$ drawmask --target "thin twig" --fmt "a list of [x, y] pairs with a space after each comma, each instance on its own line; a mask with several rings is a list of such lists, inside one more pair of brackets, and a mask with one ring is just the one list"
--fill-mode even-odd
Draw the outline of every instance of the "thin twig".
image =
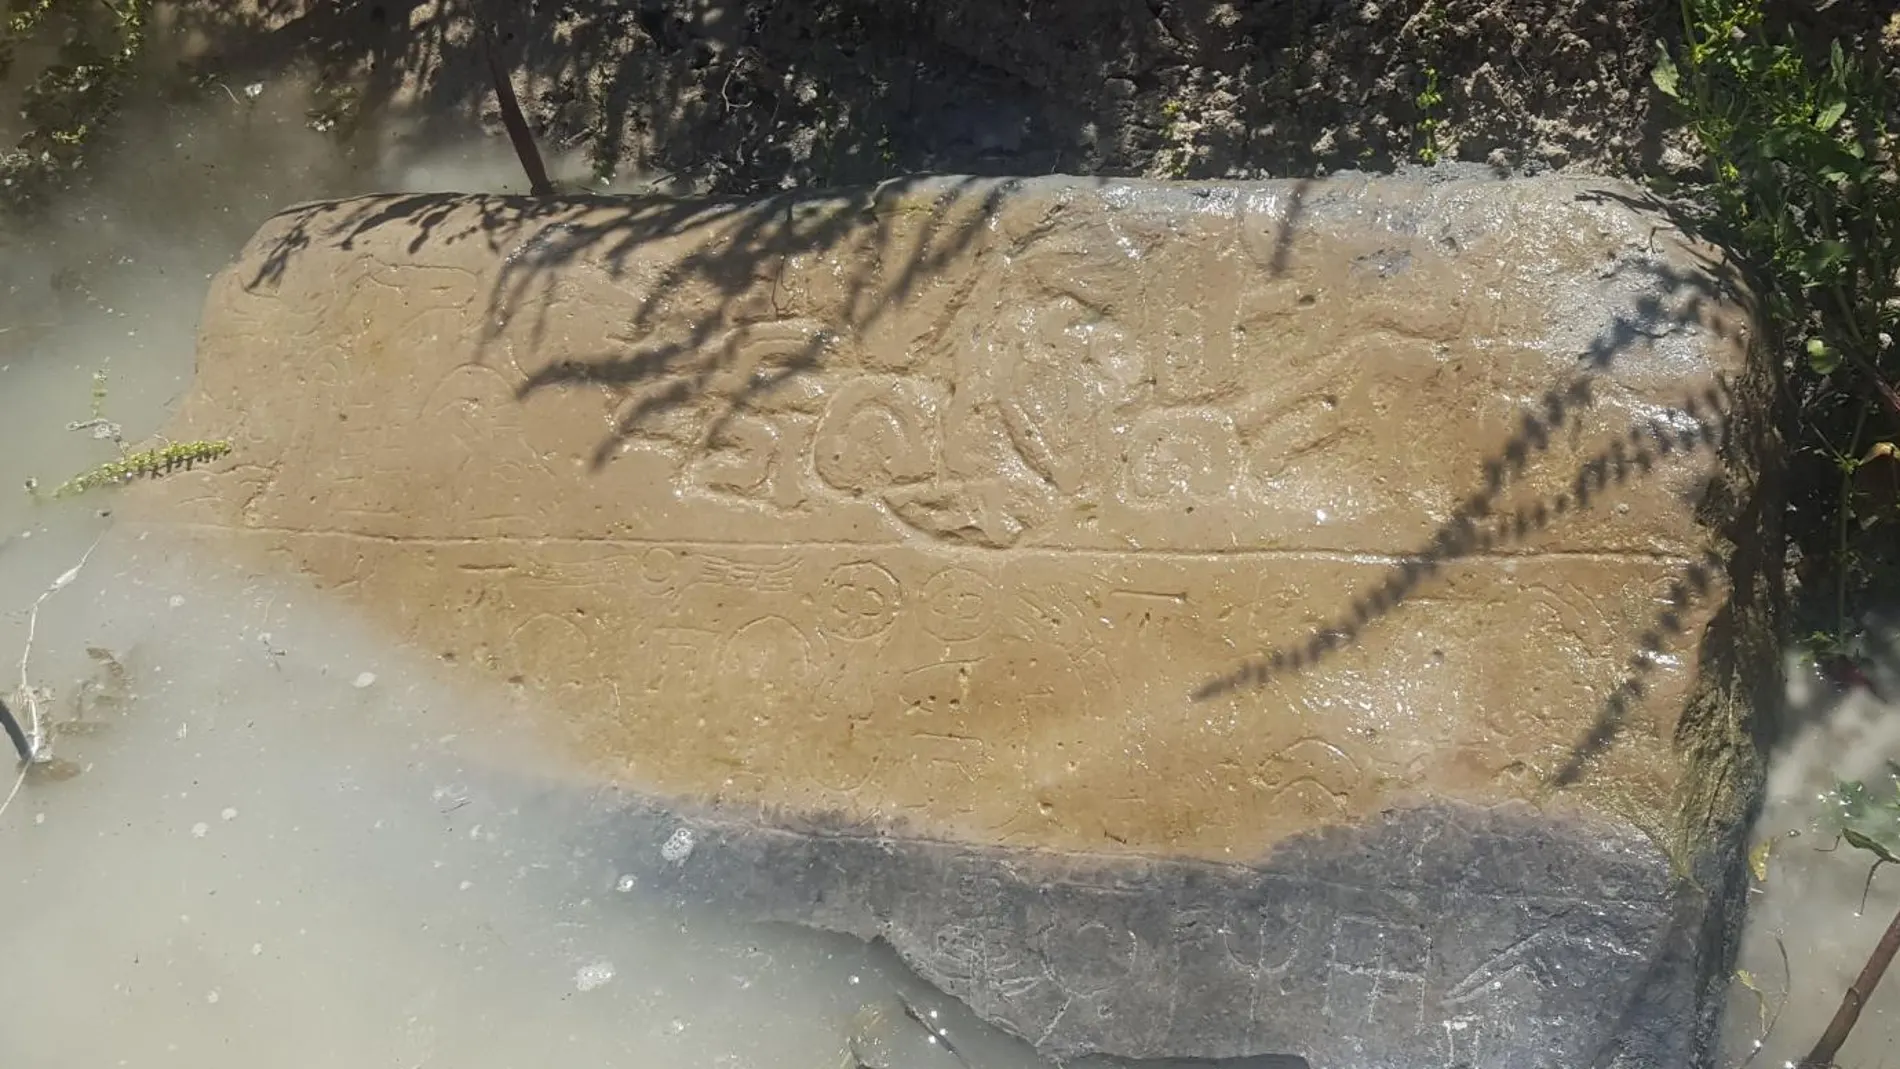
[[1798, 1069], [1828, 1069], [1857, 1021], [1862, 1010], [1900, 947], [1900, 912], [1897, 912], [1857, 977], [1844, 995], [1836, 1014], [1812, 1050], [1799, 1064]]
[[30, 727], [27, 737], [27, 758], [4, 801], [0, 801], [0, 817], [4, 814], [19, 792], [33, 764], [43, 758], [46, 742], [36, 689], [30, 683], [28, 665], [37, 629], [39, 610], [48, 598], [71, 583], [89, 560], [103, 538], [102, 534], [96, 537], [77, 563], [54, 580], [36, 599], [29, 614], [27, 639], [20, 661], [20, 694], [29, 715]]
[[32, 760], [32, 747], [20, 725], [4, 701], [0, 701], [0, 729], [4, 731], [14, 746], [23, 764]]

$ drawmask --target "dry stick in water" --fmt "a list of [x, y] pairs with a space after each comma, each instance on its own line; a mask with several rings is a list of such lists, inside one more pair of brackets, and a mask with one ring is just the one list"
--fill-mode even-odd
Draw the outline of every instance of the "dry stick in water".
[[493, 82], [503, 123], [530, 183], [531, 194], [537, 196], [552, 195], [554, 190], [507, 74], [497, 55], [492, 30], [488, 21], [477, 16], [485, 60]]
[[79, 574], [102, 540], [102, 535], [93, 541], [77, 563], [54, 580], [36, 599], [29, 614], [27, 639], [20, 660], [20, 691], [29, 713], [31, 729], [24, 749], [26, 760], [11, 789], [0, 803], [0, 816], [4, 814], [20, 790], [34, 761], [40, 757], [44, 740], [37, 692], [30, 682], [28, 666], [36, 634], [39, 610], [47, 599], [71, 583]]
[[0, 700], [0, 726], [12, 742], [23, 763], [31, 762], [34, 755], [32, 745], [17, 720], [4, 702]]
[[1897, 912], [1857, 977], [1844, 996], [1835, 1016], [1812, 1050], [1799, 1064], [1799, 1069], [1828, 1069], [1837, 1053], [1848, 1037], [1862, 1010], [1900, 947], [1900, 912]]

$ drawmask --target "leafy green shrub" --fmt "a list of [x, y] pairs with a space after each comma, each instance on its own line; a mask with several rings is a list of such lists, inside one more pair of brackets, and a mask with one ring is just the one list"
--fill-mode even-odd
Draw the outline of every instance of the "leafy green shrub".
[[83, 161], [85, 149], [101, 125], [115, 112], [142, 50], [152, 0], [0, 0], [0, 87], [8, 84], [21, 53], [30, 49], [50, 50], [51, 57], [20, 88], [19, 111], [27, 129], [13, 146], [0, 148], [0, 206], [17, 207], [56, 187]]
[[[1660, 41], [1653, 83], [1678, 106], [1707, 168], [1698, 192], [1717, 237], [1748, 264], [1781, 361], [1800, 452], [1811, 462], [1809, 470], [1837, 472], [1830, 494], [1814, 500], [1822, 521], [1807, 530], [1832, 535], [1832, 551], [1822, 555], [1834, 576], [1831, 623], [1810, 636], [1811, 653], [1842, 682], [1867, 682], [1856, 661], [1848, 609], [1850, 584], [1868, 577], [1855, 548], [1857, 535], [1900, 519], [1900, 460], [1892, 441], [1900, 432], [1900, 395], [1890, 383], [1900, 364], [1900, 175], [1896, 174], [1895, 94], [1878, 40], [1813, 48], [1788, 27], [1770, 27], [1763, 0], [1681, 0], [1684, 38], [1674, 52]], [[1827, 797], [1823, 821], [1846, 843], [1883, 863], [1900, 863], [1900, 780], [1889, 774], [1884, 783], [1841, 782]], [[1800, 1069], [1830, 1066], [1900, 944], [1900, 916], [1896, 916]], [[1764, 875], [1766, 842], [1749, 859], [1758, 879]], [[1760, 993], [1745, 974], [1741, 984]]]
[[1847, 644], [1847, 585], [1861, 574], [1851, 535], [1897, 517], [1895, 495], [1872, 492], [1896, 476], [1892, 440], [1900, 431], [1900, 396], [1891, 384], [1900, 364], [1894, 337], [1900, 330], [1900, 176], [1896, 175], [1895, 87], [1876, 40], [1813, 47], [1788, 29], [1770, 27], [1763, 0], [1682, 0], [1684, 39], [1674, 53], [1661, 41], [1652, 80], [1677, 106], [1706, 162], [1706, 180], [1697, 191], [1720, 238], [1753, 268], [1758, 295], [1781, 348], [1800, 438], [1795, 447], [1838, 473], [1835, 487], [1820, 504], [1833, 545], [1829, 563], [1838, 583], [1829, 632], [1835, 649]]

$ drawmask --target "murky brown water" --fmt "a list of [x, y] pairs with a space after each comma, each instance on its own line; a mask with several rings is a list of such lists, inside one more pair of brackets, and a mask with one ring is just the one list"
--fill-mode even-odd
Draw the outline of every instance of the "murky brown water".
[[738, 924], [645, 894], [637, 877], [657, 844], [588, 838], [605, 818], [582, 792], [535, 763], [533, 740], [512, 737], [508, 709], [477, 710], [436, 682], [427, 663], [396, 652], [283, 579], [236, 573], [109, 524], [110, 491], [38, 505], [21, 488], [32, 477], [47, 488], [116, 454], [114, 444], [68, 426], [92, 417], [96, 373], [104, 372], [102, 413], [134, 444], [154, 432], [189, 380], [194, 324], [207, 280], [269, 212], [299, 200], [380, 188], [506, 189], [516, 180], [504, 141], [403, 161], [371, 146], [343, 147], [306, 127], [301, 93], [270, 84], [255, 99], [210, 88], [196, 106], [137, 117], [144, 131], [91, 198], [60, 204], [39, 232], [9, 237], [0, 264], [0, 427], [0, 694], [26, 682], [51, 690], [44, 721], [62, 720], [53, 750], [78, 776], [26, 783], [0, 815], [0, 1066], [88, 1069], [113, 1066], [274, 1067], [744, 1066], [837, 1069], [853, 1034], [875, 1037], [891, 1066], [952, 1067], [956, 1061], [905, 1021], [899, 991], [934, 1008], [987, 1067], [1037, 1064], [1020, 1044], [982, 1033], [957, 1005], [920, 988], [882, 949], [800, 930]]
[[[1900, 906], [1900, 870], [1884, 865], [1868, 885], [1872, 855], [1842, 846], [1815, 826], [1837, 777], [1881, 784], [1885, 763], [1900, 757], [1900, 709], [1861, 688], [1840, 695], [1794, 657], [1789, 658], [1789, 707], [1801, 716], [1824, 710], [1780, 752], [1771, 768], [1768, 805], [1756, 829], [1756, 839], [1773, 839], [1764, 882], [1756, 884], [1738, 966], [1762, 993], [1759, 998], [1738, 982], [1728, 1008], [1726, 1066], [1790, 1067], [1804, 1056], [1827, 1026], [1844, 994]], [[1836, 1061], [1848, 1069], [1875, 1069], [1900, 1063], [1900, 973], [1883, 979]], [[1876, 628], [1886, 647], [1874, 650], [1875, 681], [1884, 697], [1892, 697], [1900, 667], [1900, 622], [1888, 618]]]

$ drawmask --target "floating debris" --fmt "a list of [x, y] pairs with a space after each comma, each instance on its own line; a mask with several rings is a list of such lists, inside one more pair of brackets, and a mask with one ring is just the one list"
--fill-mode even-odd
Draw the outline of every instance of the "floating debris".
[[578, 991], [585, 993], [596, 989], [611, 981], [615, 975], [615, 968], [611, 962], [602, 961], [583, 966], [576, 972], [575, 986]]
[[680, 827], [673, 831], [662, 845], [661, 854], [664, 860], [671, 863], [682, 862], [691, 854], [696, 845], [696, 837], [690, 828]]

